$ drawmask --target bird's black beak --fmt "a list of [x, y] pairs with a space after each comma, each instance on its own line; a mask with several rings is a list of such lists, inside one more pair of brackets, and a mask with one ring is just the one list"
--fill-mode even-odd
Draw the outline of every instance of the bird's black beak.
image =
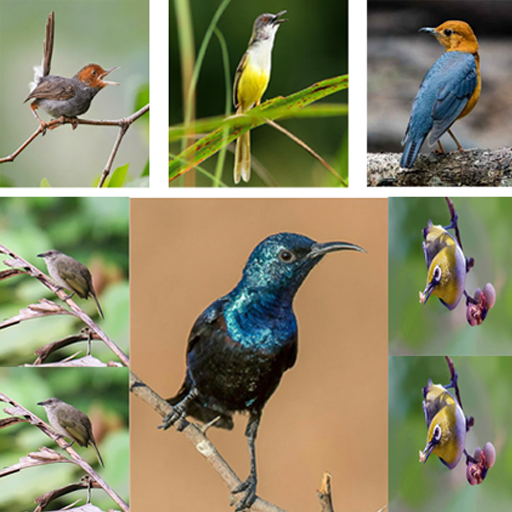
[[420, 462], [425, 463], [428, 459], [435, 445], [434, 441], [429, 441], [431, 442], [428, 442], [423, 452], [421, 450], [420, 453]]
[[345, 242], [329, 242], [325, 243], [317, 243], [313, 244], [307, 258], [314, 258], [321, 257], [329, 253], [337, 251], [347, 250], [351, 250], [361, 252], [366, 252], [364, 249], [357, 245]]
[[38, 402], [36, 405], [40, 406], [44, 406], [45, 404], [45, 402]]
[[37, 257], [42, 258], [46, 257], [45, 256], [45, 253], [40, 253], [42, 254], [37, 254]]
[[434, 35], [438, 34], [437, 33], [435, 29], [435, 28], [428, 27], [424, 27], [419, 29], [419, 32], [423, 32], [428, 33]]
[[288, 11], [284, 10], [274, 15], [273, 23], [274, 25], [282, 23], [288, 21], [288, 19], [278, 19]]
[[421, 304], [425, 304], [428, 300], [433, 291], [435, 286], [433, 282], [431, 280], [426, 286], [426, 287], [422, 293], [421, 290], [419, 294], [420, 298], [420, 302]]

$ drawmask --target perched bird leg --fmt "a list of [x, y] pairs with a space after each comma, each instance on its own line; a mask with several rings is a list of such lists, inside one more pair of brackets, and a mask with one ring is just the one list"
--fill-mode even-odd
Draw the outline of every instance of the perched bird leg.
[[247, 479], [238, 486], [232, 491], [232, 494], [244, 493], [239, 502], [234, 512], [242, 512], [250, 508], [256, 500], [257, 476], [256, 462], [255, 443], [260, 420], [261, 418], [261, 412], [251, 412], [245, 434], [248, 441], [250, 456], [250, 473]]
[[437, 150], [435, 150], [435, 152], [441, 154], [445, 153], [444, 149], [439, 139], [437, 142], [437, 143], [439, 147], [439, 149]]
[[37, 106], [35, 106], [33, 102], [30, 106], [32, 112], [35, 117], [39, 123], [42, 131], [42, 136], [44, 136], [49, 123], [43, 121], [38, 115], [36, 111]]
[[449, 134], [452, 138], [456, 144], [459, 151], [464, 151], [464, 149], [457, 139], [454, 134], [451, 130], [452, 129], [449, 129], [447, 130]]
[[187, 404], [194, 399], [199, 395], [197, 388], [192, 388], [188, 394], [177, 404], [173, 406], [173, 411], [167, 415], [163, 418], [162, 423], [158, 428], [166, 430], [173, 425], [176, 424], [177, 431], [182, 431], [186, 427], [187, 423], [185, 416], [186, 416]]

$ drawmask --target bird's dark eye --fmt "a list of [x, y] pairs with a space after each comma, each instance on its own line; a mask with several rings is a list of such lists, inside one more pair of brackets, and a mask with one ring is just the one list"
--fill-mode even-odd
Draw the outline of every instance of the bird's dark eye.
[[441, 438], [441, 427], [438, 425], [436, 425], [434, 429], [433, 436], [433, 440], [437, 442], [439, 442]]
[[441, 269], [439, 265], [437, 265], [434, 270], [433, 276], [433, 280], [437, 283], [438, 282], [440, 282], [441, 276]]
[[289, 251], [285, 249], [283, 249], [279, 254], [279, 259], [285, 263], [289, 263], [294, 262], [296, 258], [294, 254]]
[[96, 74], [96, 70], [93, 69], [91, 73], [94, 77]]
[[445, 29], [444, 34], [447, 36], [451, 36], [453, 32], [451, 29]]

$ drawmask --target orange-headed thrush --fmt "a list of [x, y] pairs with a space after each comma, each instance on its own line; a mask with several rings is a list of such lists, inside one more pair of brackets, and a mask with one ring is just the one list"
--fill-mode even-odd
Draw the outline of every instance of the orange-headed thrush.
[[408, 126], [402, 142], [405, 146], [400, 165], [404, 168], [411, 168], [425, 139], [431, 147], [437, 142], [442, 153], [443, 149], [439, 140], [447, 130], [461, 151], [462, 147], [450, 129], [454, 122], [470, 113], [478, 101], [481, 89], [480, 60], [478, 52], [478, 42], [470, 26], [463, 21], [448, 21], [435, 28], [421, 28], [420, 31], [432, 34], [446, 48], [446, 52], [434, 64], [425, 76], [414, 101]]

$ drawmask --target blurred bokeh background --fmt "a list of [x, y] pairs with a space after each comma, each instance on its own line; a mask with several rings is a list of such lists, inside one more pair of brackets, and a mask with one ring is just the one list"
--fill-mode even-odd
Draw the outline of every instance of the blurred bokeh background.
[[[431, 35], [417, 32], [423, 27], [436, 27], [448, 20], [461, 20], [469, 23], [478, 38], [480, 48], [482, 83], [482, 93], [477, 105], [471, 114], [454, 125], [454, 133], [464, 148], [496, 149], [510, 145], [510, 118], [512, 111], [512, 96], [510, 92], [510, 81], [512, 77], [512, 42], [510, 28], [512, 21], [512, 2], [498, 0], [452, 0], [448, 2], [441, 0], [368, 0], [368, 152], [402, 152], [401, 141], [406, 129], [413, 101], [424, 76], [433, 64], [445, 50]], [[451, 137], [446, 135], [441, 139], [446, 151], [456, 149]], [[424, 145], [422, 152], [430, 153], [429, 145]]]
[[510, 426], [512, 422], [512, 410], [509, 391], [512, 387], [512, 357], [454, 357], [453, 361], [459, 376], [458, 381], [461, 399], [466, 416], [474, 416], [475, 424], [466, 436], [466, 448], [472, 455], [477, 446], [483, 447], [486, 442], [492, 442], [496, 450], [496, 462], [481, 485], [471, 487], [466, 479], [465, 461], [464, 456], [455, 469], [449, 470], [435, 455], [431, 455], [425, 464], [420, 464], [418, 453], [426, 447], [427, 428], [422, 406], [423, 396], [422, 388], [427, 385], [430, 377], [435, 384], [447, 385], [450, 381], [450, 373], [444, 357], [389, 357], [389, 511], [394, 512], [423, 512], [456, 511], [475, 512], [485, 510], [496, 512], [508, 512], [512, 501], [512, 445], [510, 437]]
[[[104, 469], [98, 464], [94, 448], [81, 448], [74, 443], [73, 447], [126, 502], [129, 497], [129, 445], [128, 422], [128, 368], [82, 368], [78, 369], [54, 368], [0, 368], [0, 391], [48, 423], [44, 408], [35, 404], [50, 397], [56, 397], [76, 407], [88, 415], [91, 421], [95, 438], [105, 464]], [[9, 512], [35, 509], [34, 499], [40, 495], [71, 483], [78, 482], [83, 475], [81, 469], [72, 464], [52, 464], [23, 470], [0, 479], [0, 512]], [[4, 468], [18, 463], [20, 458], [44, 446], [67, 455], [60, 447], [38, 429], [28, 423], [22, 423], [0, 430], [0, 467]], [[117, 509], [117, 505], [101, 490], [93, 489], [91, 502], [104, 510], [110, 507]], [[52, 502], [52, 511], [68, 505], [80, 498], [83, 506], [86, 502], [86, 492], [76, 492]], [[2, 410], [9, 405], [2, 402], [0, 406], [0, 418], [9, 418]]]
[[[290, 0], [250, 2], [239, 0], [232, 0], [218, 24], [228, 46], [230, 82], [226, 86], [221, 49], [215, 34], [211, 39], [198, 81], [196, 118], [224, 115], [226, 92], [231, 98], [235, 71], [247, 47], [255, 19], [264, 12], [276, 13], [282, 10], [288, 11], [285, 17], [290, 20], [279, 27], [273, 51], [271, 80], [262, 101], [278, 96], [288, 96], [324, 79], [348, 73], [348, 0], [324, 0], [320, 2], [305, 0]], [[269, 126], [265, 125], [251, 131], [252, 154], [272, 176], [279, 186], [323, 186], [340, 185], [338, 181], [315, 159], [287, 137]], [[348, 119], [347, 116], [277, 121], [308, 144], [345, 176], [348, 171]], [[175, 2], [170, 2], [170, 93], [169, 114], [171, 126], [183, 122], [183, 110], [178, 29], [176, 19]], [[222, 0], [190, 0], [196, 53], [211, 21]], [[229, 185], [233, 185], [234, 143], [226, 158], [222, 180]], [[348, 103], [348, 92], [342, 91], [323, 100], [332, 103]], [[211, 186], [211, 180], [197, 173], [197, 186]], [[217, 160], [217, 155], [201, 165], [212, 173]], [[248, 186], [262, 186], [266, 184], [254, 173]], [[171, 145], [170, 152], [176, 154], [180, 152], [181, 143]], [[176, 179], [172, 185], [181, 185]]]
[[390, 198], [389, 203], [389, 327], [390, 355], [512, 355], [512, 281], [510, 277], [510, 266], [512, 250], [512, 241], [510, 219], [512, 215], [512, 198], [451, 198], [460, 219], [458, 223], [462, 243], [466, 258], [473, 257], [476, 262], [466, 277], [466, 290], [472, 295], [478, 287], [482, 289], [487, 282], [491, 282], [496, 290], [496, 303], [481, 326], [470, 327], [466, 319], [465, 302], [463, 298], [455, 310], [449, 311], [433, 294], [425, 305], [419, 304], [419, 291], [423, 291], [426, 285], [427, 271], [423, 249], [423, 229], [431, 218], [434, 225], [447, 226], [450, 222], [450, 216], [445, 197], [433, 198]]
[[[79, 306], [86, 311], [121, 349], [127, 352], [129, 343], [129, 295], [128, 272], [129, 203], [127, 198], [2, 198], [0, 205], [0, 243], [39, 268], [48, 275], [44, 261], [35, 255], [50, 249], [57, 249], [85, 264], [91, 272], [96, 292], [105, 315], [105, 320], [99, 317], [93, 300], [74, 299]], [[58, 315], [26, 321], [0, 331], [0, 366], [12, 366], [35, 361], [34, 350], [46, 344], [79, 332], [84, 325], [75, 317]], [[60, 299], [54, 295], [35, 278], [21, 275], [0, 282], [0, 319], [5, 320], [16, 315], [29, 304], [36, 303], [43, 297], [61, 304]], [[93, 341], [93, 355], [105, 362], [117, 359], [101, 341]], [[85, 355], [86, 347], [85, 343], [72, 345], [55, 353], [50, 360], [61, 359], [81, 349], [81, 356]], [[0, 262], [1, 271], [9, 268]]]
[[[28, 104], [22, 104], [30, 92], [28, 85], [33, 79], [33, 67], [41, 63], [47, 18], [51, 11], [55, 10], [55, 40], [51, 73], [70, 78], [86, 64], [96, 63], [107, 69], [116, 66], [122, 67], [108, 76], [111, 81], [119, 82], [121, 86], [108, 86], [95, 97], [88, 112], [81, 117], [88, 119], [120, 119], [130, 115], [149, 101], [149, 0], [74, 0], [24, 0], [18, 1], [0, 0], [0, 157], [9, 156], [39, 127]], [[51, 186], [82, 187], [93, 186], [103, 171], [118, 133], [118, 127], [79, 126], [74, 132], [69, 124], [39, 137], [11, 163], [5, 163], [0, 166], [0, 186], [34, 187], [39, 185], [45, 177]], [[129, 163], [128, 176], [132, 186], [147, 186], [148, 178], [140, 179], [147, 164], [149, 152], [149, 122], [147, 114], [129, 129], [121, 145], [112, 169]], [[48, 121], [50, 116], [40, 109], [40, 118]]]
[[[258, 495], [288, 510], [307, 511], [319, 509], [316, 495], [324, 470], [332, 473], [334, 508], [359, 512], [375, 512], [387, 503], [387, 205], [385, 200], [252, 200], [222, 199], [150, 200], [136, 199], [131, 202], [132, 370], [164, 397], [174, 396], [183, 381], [188, 334], [196, 318], [209, 304], [232, 289], [239, 280], [244, 265], [253, 248], [268, 235], [282, 231], [302, 233], [319, 241], [345, 240], [362, 246], [368, 253], [343, 252], [327, 256], [310, 274], [296, 296], [295, 309], [299, 326], [299, 353], [296, 365], [285, 374], [279, 388], [265, 407], [256, 445], [259, 476]], [[132, 510], [153, 510], [172, 497], [173, 510], [224, 512], [228, 509], [229, 492], [217, 474], [191, 444], [175, 430], [156, 430], [162, 419], [135, 396], [131, 400]], [[237, 414], [233, 432], [211, 428], [207, 434], [240, 477], [245, 479], [249, 470], [249, 456], [244, 432], [248, 418]]]

